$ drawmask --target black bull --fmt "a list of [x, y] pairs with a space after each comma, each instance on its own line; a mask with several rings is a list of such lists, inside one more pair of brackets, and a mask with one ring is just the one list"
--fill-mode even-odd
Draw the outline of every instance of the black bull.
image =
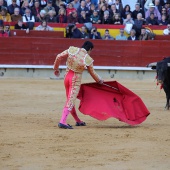
[[158, 84], [161, 84], [164, 90], [166, 95], [166, 99], [167, 99], [165, 108], [169, 110], [170, 106], [170, 57], [166, 57], [168, 58], [165, 58], [161, 61], [149, 64], [148, 67], [151, 67], [152, 69], [156, 69], [157, 75], [157, 80]]

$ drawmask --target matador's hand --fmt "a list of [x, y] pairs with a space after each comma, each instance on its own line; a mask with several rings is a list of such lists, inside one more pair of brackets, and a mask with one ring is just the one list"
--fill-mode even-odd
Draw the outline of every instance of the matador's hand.
[[55, 70], [54, 73], [58, 78], [60, 75], [60, 71], [59, 70]]
[[104, 80], [101, 80], [97, 83], [102, 84], [104, 83]]

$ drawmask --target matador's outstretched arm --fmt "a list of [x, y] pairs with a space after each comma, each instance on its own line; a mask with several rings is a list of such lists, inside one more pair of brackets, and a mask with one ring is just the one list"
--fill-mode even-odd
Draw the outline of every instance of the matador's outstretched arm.
[[90, 74], [95, 81], [102, 84], [103, 82], [103, 81], [100, 76], [96, 73], [93, 67], [93, 64], [91, 64], [87, 67]]
[[68, 57], [68, 50], [66, 50], [56, 56], [56, 58], [54, 64], [54, 68], [53, 66], [54, 70], [58, 70], [60, 63], [63, 59]]

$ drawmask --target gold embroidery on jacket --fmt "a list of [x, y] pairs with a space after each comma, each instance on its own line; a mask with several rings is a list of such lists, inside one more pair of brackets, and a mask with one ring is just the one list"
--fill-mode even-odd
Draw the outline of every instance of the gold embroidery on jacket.
[[[86, 65], [88, 66], [88, 64], [93, 62], [92, 58], [88, 55], [87, 56], [87, 51], [84, 49], [83, 48], [78, 50], [77, 50], [76, 46], [75, 48], [71, 47], [71, 50], [69, 47], [69, 56], [67, 60], [67, 64], [68, 68], [76, 72], [82, 73], [85, 70], [83, 69], [87, 69]], [[85, 58], [87, 58], [87, 62], [88, 60], [87, 65], [85, 59]], [[70, 54], [71, 52], [71, 56]]]
[[71, 46], [68, 50], [69, 55], [76, 55], [79, 51], [80, 48], [75, 47]]

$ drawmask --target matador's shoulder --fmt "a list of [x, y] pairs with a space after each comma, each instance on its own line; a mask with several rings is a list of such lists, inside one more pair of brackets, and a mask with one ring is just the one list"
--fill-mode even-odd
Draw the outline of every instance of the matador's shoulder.
[[80, 48], [72, 46], [70, 46], [68, 50], [69, 55], [75, 55], [79, 52]]
[[88, 66], [92, 64], [94, 60], [87, 54], [86, 53], [85, 62], [87, 66]]

